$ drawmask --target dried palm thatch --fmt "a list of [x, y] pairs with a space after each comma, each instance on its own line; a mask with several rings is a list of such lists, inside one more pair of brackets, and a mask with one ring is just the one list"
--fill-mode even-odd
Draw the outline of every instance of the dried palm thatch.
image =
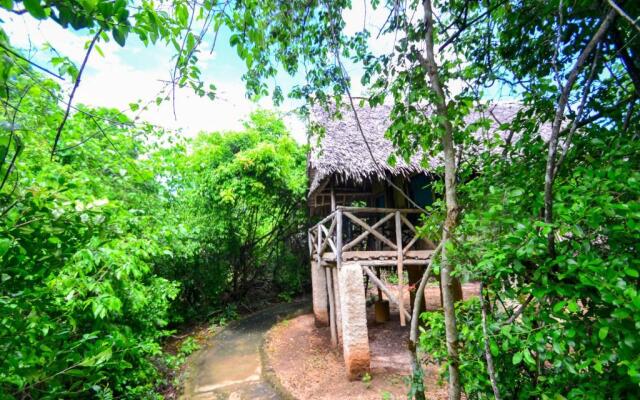
[[[384, 136], [390, 124], [391, 105], [381, 105], [374, 108], [356, 106], [358, 117], [373, 156], [369, 151], [358, 128], [353, 111], [346, 106], [341, 119], [332, 118], [330, 113], [319, 108], [314, 109], [313, 121], [324, 128], [324, 137], [320, 139], [312, 138], [307, 170], [310, 182], [309, 198], [329, 180], [339, 185], [343, 183], [361, 184], [367, 181], [382, 180], [386, 177], [393, 176], [409, 177], [418, 173], [432, 173], [440, 163], [439, 157], [430, 157], [426, 160], [422, 152], [415, 153], [408, 162], [399, 156], [395, 157], [396, 163], [392, 166], [388, 161], [391, 155], [395, 153], [395, 148], [391, 141]], [[500, 124], [511, 121], [522, 107], [515, 103], [499, 103], [482, 112], [472, 112], [465, 120], [468, 124], [485, 117], [491, 121], [491, 127], [487, 130], [475, 132], [479, 139], [497, 134], [504, 138], [510, 134], [499, 129]], [[542, 130], [549, 130], [545, 125]]]

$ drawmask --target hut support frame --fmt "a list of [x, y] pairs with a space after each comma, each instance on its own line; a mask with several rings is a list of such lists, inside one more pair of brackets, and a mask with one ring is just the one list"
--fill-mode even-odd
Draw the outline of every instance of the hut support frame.
[[[309, 230], [309, 251], [317, 271], [311, 275], [318, 281], [313, 283], [314, 290], [324, 291], [319, 295], [314, 294], [314, 311], [317, 326], [327, 325], [322, 315], [328, 315], [332, 347], [341, 345], [349, 379], [355, 379], [370, 370], [370, 357], [366, 324], [365, 290], [363, 280], [364, 275], [391, 301], [398, 306], [401, 326], [405, 326], [407, 321], [411, 321], [411, 304], [406, 308], [403, 277], [405, 265], [415, 266], [428, 264], [433, 253], [431, 242], [425, 241], [430, 250], [416, 250], [415, 246], [420, 239], [416, 230], [407, 217], [407, 215], [421, 212], [415, 209], [397, 209], [362, 207], [347, 207], [337, 206], [330, 214]], [[377, 276], [371, 268], [381, 266], [396, 266], [398, 277], [397, 295]], [[361, 228], [363, 232], [344, 244], [344, 227], [345, 221]], [[393, 232], [384, 232], [383, 225], [394, 220]], [[372, 240], [377, 242], [378, 248], [386, 247], [390, 250], [374, 250], [370, 248]], [[358, 214], [367, 216], [377, 221], [368, 222]], [[410, 240], [405, 240], [402, 233], [409, 233]], [[394, 240], [389, 239], [386, 234], [394, 234]], [[319, 282], [323, 275], [326, 282]], [[358, 245], [363, 249], [354, 251]]]

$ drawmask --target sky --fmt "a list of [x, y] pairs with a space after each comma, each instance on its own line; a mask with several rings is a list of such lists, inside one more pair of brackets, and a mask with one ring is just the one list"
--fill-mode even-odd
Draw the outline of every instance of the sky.
[[[184, 136], [192, 137], [203, 131], [222, 131], [243, 129], [242, 123], [252, 111], [260, 108], [280, 111], [284, 116], [284, 121], [295, 139], [302, 144], [306, 142], [306, 124], [291, 112], [301, 104], [288, 99], [279, 107], [275, 107], [270, 98], [264, 98], [257, 102], [246, 99], [245, 88], [241, 78], [247, 67], [229, 44], [229, 32], [221, 30], [215, 49], [211, 50], [213, 31], [204, 39], [198, 58], [203, 80], [207, 88], [211, 82], [217, 87], [217, 97], [213, 101], [206, 97], [199, 97], [189, 88], [177, 89], [174, 116], [172, 101], [167, 101], [156, 107], [154, 100], [170, 78], [174, 62], [171, 58], [175, 50], [162, 44], [144, 46], [135, 35], [130, 35], [125, 46], [121, 47], [113, 41], [99, 43], [103, 56], [96, 51], [92, 52], [73, 102], [94, 106], [114, 107], [133, 117], [173, 130]], [[85, 45], [90, 37], [87, 31], [79, 32], [63, 28], [51, 20], [38, 21], [27, 15], [14, 15], [0, 9], [0, 22], [10, 38], [12, 45], [21, 49], [38, 64], [47, 65], [52, 53], [44, 47], [48, 44], [71, 59], [79, 66], [85, 54]], [[375, 55], [391, 52], [396, 38], [390, 34], [377, 37], [377, 33], [388, 17], [388, 11], [383, 7], [373, 10], [364, 2], [353, 2], [352, 8], [343, 14], [346, 24], [344, 31], [350, 36], [366, 27], [372, 34], [368, 44]], [[353, 96], [365, 95], [360, 82], [361, 68], [346, 63], [346, 68], [351, 80]], [[302, 83], [303, 76], [290, 77], [282, 71], [275, 80], [286, 91], [296, 84]], [[147, 110], [133, 113], [128, 104], [138, 101], [142, 104], [150, 104]], [[58, 83], [69, 92], [73, 84], [68, 81]], [[496, 92], [490, 95], [495, 99], [504, 95]]]
[[[121, 47], [113, 41], [99, 44], [103, 57], [97, 51], [92, 52], [74, 99], [74, 104], [80, 103], [92, 106], [114, 107], [133, 117], [139, 113], [130, 111], [129, 104], [138, 101], [142, 104], [151, 103], [147, 110], [140, 113], [140, 119], [167, 128], [178, 131], [184, 136], [194, 136], [201, 131], [221, 131], [241, 129], [243, 120], [253, 111], [259, 108], [275, 110], [284, 113], [284, 120], [295, 139], [302, 143], [306, 142], [305, 123], [291, 112], [300, 104], [288, 99], [277, 109], [268, 97], [255, 102], [246, 98], [244, 85], [241, 78], [246, 69], [244, 62], [237, 56], [235, 49], [228, 45], [228, 32], [221, 32], [214, 50], [210, 52], [210, 37], [204, 41], [199, 56], [199, 65], [206, 88], [212, 82], [217, 88], [217, 97], [213, 101], [206, 97], [199, 97], [188, 88], [178, 89], [176, 96], [176, 117], [170, 100], [157, 107], [154, 100], [170, 77], [174, 63], [171, 59], [174, 50], [161, 44], [145, 47], [134, 35], [130, 35], [125, 46]], [[85, 54], [85, 44], [89, 36], [86, 31], [79, 32], [63, 28], [51, 20], [37, 21], [26, 14], [20, 16], [1, 11], [0, 18], [13, 46], [21, 49], [37, 63], [47, 65], [52, 53], [44, 47], [47, 43], [59, 52], [67, 56], [79, 66]], [[377, 31], [386, 18], [385, 10], [365, 10], [362, 2], [355, 2], [353, 8], [343, 14], [347, 22], [346, 33], [353, 33], [365, 26], [373, 32]], [[302, 80], [301, 76], [291, 77], [282, 72], [276, 79], [285, 91]], [[371, 40], [370, 45], [374, 50], [386, 52], [391, 49], [392, 41], [387, 37]], [[352, 79], [354, 96], [362, 94], [362, 88], [359, 84], [359, 68], [348, 67]], [[67, 82], [58, 82], [69, 92], [72, 86], [67, 77]]]

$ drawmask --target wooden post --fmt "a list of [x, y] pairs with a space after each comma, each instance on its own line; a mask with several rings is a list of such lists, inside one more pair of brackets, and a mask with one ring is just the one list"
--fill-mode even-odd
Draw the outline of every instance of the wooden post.
[[[382, 295], [382, 291], [379, 286], [378, 289], [378, 301], [382, 301], [383, 299]], [[377, 278], [380, 280], [381, 278], [381, 268], [383, 268], [379, 266], [376, 271]]]
[[336, 325], [338, 330], [337, 334], [340, 339], [342, 336], [342, 319], [340, 314], [341, 300], [341, 293], [339, 292], [338, 277], [338, 273], [342, 267], [342, 250], [343, 244], [342, 237], [343, 219], [341, 210], [337, 210], [335, 215], [336, 221], [336, 235], [335, 239], [336, 255], [336, 269], [334, 273], [334, 288], [335, 292], [334, 296], [336, 305]]
[[404, 305], [403, 270], [403, 253], [401, 217], [400, 211], [396, 211], [395, 214], [396, 241], [397, 253], [397, 263], [398, 285], [398, 301], [400, 318], [400, 322], [401, 326], [406, 326], [404, 310], [405, 311]]
[[341, 311], [342, 303], [341, 295], [338, 278], [338, 267], [330, 269], [332, 270], [333, 287], [334, 291], [335, 317], [336, 323], [337, 342], [341, 344], [343, 335], [342, 328], [342, 318]]
[[[399, 301], [384, 284], [383, 282], [378, 279], [368, 266], [362, 264], [362, 269], [370, 278], [372, 282], [376, 285], [382, 290], [384, 294], [386, 294], [389, 300], [390, 301], [400, 306], [400, 302]], [[403, 309], [403, 313], [406, 319], [410, 320], [411, 316], [407, 311]]]
[[343, 239], [343, 217], [342, 210], [337, 210], [335, 218], [336, 218], [336, 239], [335, 243], [336, 247], [336, 264], [339, 269], [342, 264]]
[[331, 196], [331, 210], [332, 212], [336, 210], [336, 199], [335, 192], [333, 186], [332, 186], [330, 190]]
[[[333, 282], [332, 275], [331, 271], [329, 267], [325, 267], [326, 284], [326, 288], [328, 293], [329, 303], [329, 320], [332, 346], [337, 346], [336, 328], [335, 309], [335, 305], [333, 293]], [[317, 261], [319, 265], [322, 265], [322, 256], [321, 252], [322, 240], [322, 231], [319, 223], [317, 230]]]
[[331, 267], [327, 266], [325, 269], [327, 284], [327, 288], [329, 296], [329, 301], [330, 305], [329, 316], [331, 339], [331, 343], [333, 347], [337, 347], [337, 337], [336, 314], [336, 308], [333, 289], [334, 285]]

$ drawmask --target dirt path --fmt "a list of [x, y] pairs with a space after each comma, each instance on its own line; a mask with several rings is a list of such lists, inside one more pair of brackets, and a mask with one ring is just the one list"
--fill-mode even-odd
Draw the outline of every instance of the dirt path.
[[188, 372], [189, 376], [186, 381], [184, 399], [204, 400], [213, 399], [276, 399], [280, 398], [274, 389], [262, 379], [262, 372], [260, 354], [260, 348], [265, 334], [280, 318], [311, 308], [308, 300], [272, 306], [233, 323], [208, 341], [204, 348], [193, 357]]

